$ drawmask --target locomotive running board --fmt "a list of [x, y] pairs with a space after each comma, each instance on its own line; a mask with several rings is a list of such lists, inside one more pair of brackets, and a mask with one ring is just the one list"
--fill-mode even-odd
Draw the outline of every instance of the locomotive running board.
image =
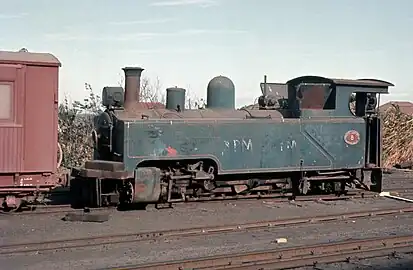
[[133, 173], [132, 173], [125, 171], [111, 171], [99, 170], [83, 168], [72, 168], [72, 171], [71, 176], [74, 177], [89, 178], [110, 179], [117, 179], [121, 180], [124, 179], [133, 178]]

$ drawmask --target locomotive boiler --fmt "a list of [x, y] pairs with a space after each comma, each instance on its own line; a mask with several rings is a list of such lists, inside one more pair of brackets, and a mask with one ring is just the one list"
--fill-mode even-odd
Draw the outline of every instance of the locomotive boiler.
[[265, 79], [263, 94], [259, 99], [259, 109], [235, 109], [235, 85], [228, 77], [219, 76], [214, 78], [208, 83], [206, 108], [185, 109], [185, 88], [167, 88], [166, 108], [146, 108], [140, 101], [140, 79], [143, 68], [123, 68], [125, 75], [125, 87], [104, 87], [102, 98], [106, 110], [97, 118], [94, 135], [96, 158], [85, 163], [83, 167], [72, 169], [71, 187], [73, 207], [100, 207], [114, 203], [124, 205], [135, 203], [145, 205], [149, 203], [169, 203], [206, 198], [268, 196], [280, 193], [290, 193], [294, 196], [300, 195], [329, 193], [342, 194], [350, 186], [381, 192], [382, 182], [381, 153], [382, 149], [381, 134], [381, 120], [376, 108], [379, 95], [388, 93], [391, 83], [373, 79], [348, 80], [344, 79], [332, 79], [316, 76], [304, 76], [292, 79], [283, 85], [286, 95], [280, 98], [267, 94], [268, 85]]

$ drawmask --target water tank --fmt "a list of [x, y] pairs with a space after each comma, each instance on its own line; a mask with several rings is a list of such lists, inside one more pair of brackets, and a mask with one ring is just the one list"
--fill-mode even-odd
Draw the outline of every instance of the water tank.
[[167, 91], [166, 98], [166, 109], [179, 111], [184, 110], [186, 97], [185, 96], [186, 90], [182, 88], [174, 87], [172, 88], [167, 88], [166, 91]]
[[217, 76], [210, 81], [207, 88], [207, 108], [233, 109], [235, 108], [235, 87], [233, 82], [228, 78], [224, 76]]

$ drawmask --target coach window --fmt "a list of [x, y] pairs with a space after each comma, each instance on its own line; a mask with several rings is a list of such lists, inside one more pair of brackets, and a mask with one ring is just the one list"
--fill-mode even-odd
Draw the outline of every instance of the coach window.
[[0, 81], [0, 120], [7, 120], [11, 118], [12, 116], [12, 84], [8, 83], [1, 83]]
[[298, 87], [297, 94], [297, 98], [300, 102], [300, 109], [325, 110], [334, 110], [336, 106], [336, 93], [335, 89], [328, 84], [303, 84]]

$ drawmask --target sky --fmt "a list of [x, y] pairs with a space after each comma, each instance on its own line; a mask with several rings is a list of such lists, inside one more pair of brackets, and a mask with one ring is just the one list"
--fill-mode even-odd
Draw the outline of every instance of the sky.
[[122, 66], [139, 66], [145, 69], [143, 75], [153, 81], [159, 77], [163, 92], [167, 87], [176, 86], [186, 88], [194, 98], [205, 98], [207, 84], [213, 77], [221, 75], [229, 77], [236, 86], [236, 106], [251, 104], [260, 94], [259, 84], [267, 74], [268, 82], [285, 82], [298, 76], [307, 75], [354, 79], [361, 78], [374, 78], [392, 82], [391, 94], [382, 97], [382, 101], [397, 100], [412, 100], [413, 80], [413, 2], [408, 0], [391, 1], [379, 0], [349, 0], [345, 1], [311, 0], [112, 0], [0, 0], [0, 50], [18, 50], [23, 47], [32, 52], [48, 52], [54, 54], [62, 63], [59, 78], [59, 100], [67, 96], [72, 100], [82, 100], [87, 93], [84, 89], [85, 82], [91, 84], [96, 94], [100, 94], [104, 86], [118, 85], [123, 74]]

